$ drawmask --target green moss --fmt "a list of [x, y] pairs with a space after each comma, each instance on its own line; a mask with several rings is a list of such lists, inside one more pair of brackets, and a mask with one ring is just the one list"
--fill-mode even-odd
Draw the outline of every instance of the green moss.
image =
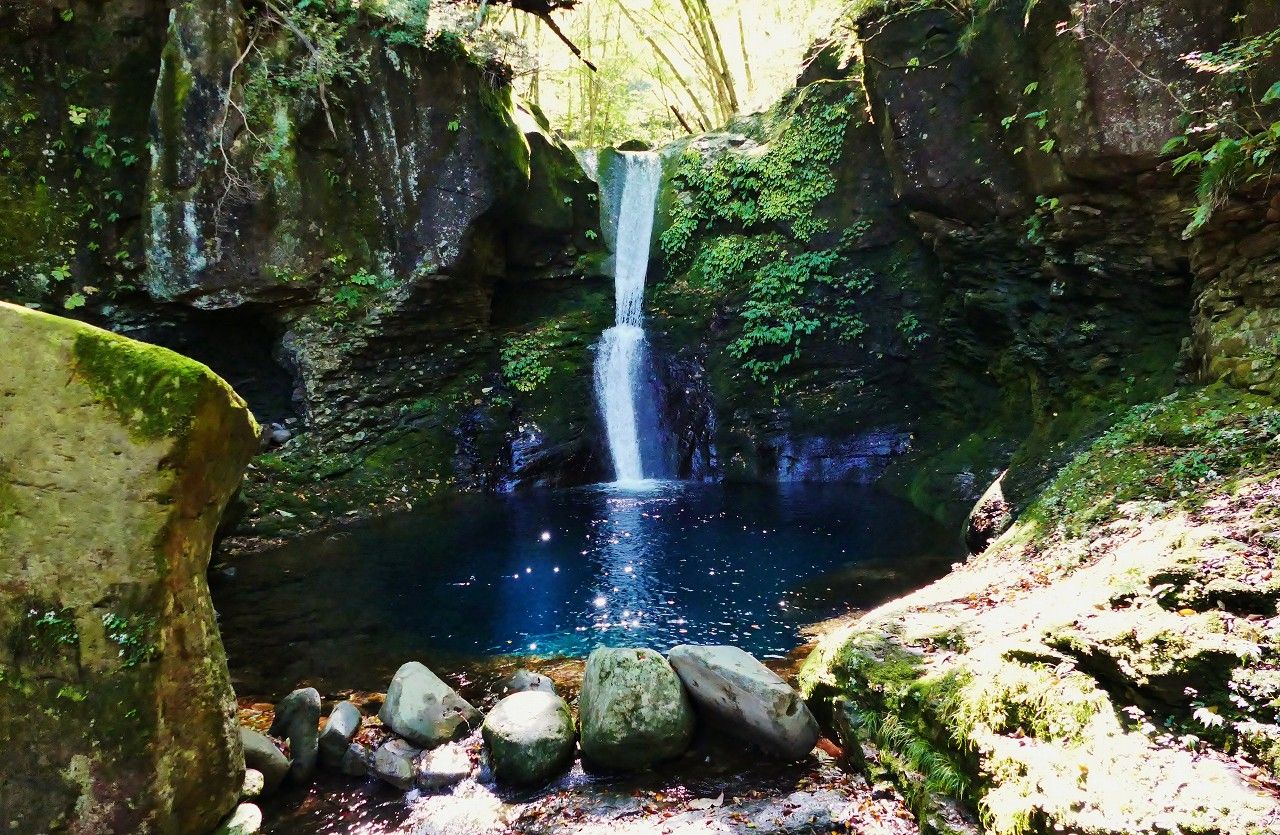
[[73, 350], [77, 373], [90, 387], [98, 398], [115, 412], [136, 438], [149, 441], [182, 434], [188, 427], [200, 396], [212, 374], [205, 366], [166, 349], [131, 340], [105, 332], [86, 332], [77, 334]]
[[1196, 507], [1212, 492], [1229, 489], [1241, 479], [1273, 470], [1280, 451], [1280, 409], [1273, 400], [1221, 386], [1175, 392], [1160, 400], [1131, 408], [1115, 425], [1061, 471], [1050, 487], [1029, 507], [1024, 521], [1042, 534], [1054, 531], [1071, 536], [1114, 519], [1121, 504], [1137, 499], [1167, 502], [1190, 508]]
[[922, 656], [881, 633], [856, 633], [841, 645], [831, 659], [818, 652], [810, 656], [799, 679], [807, 699], [820, 699], [833, 705], [833, 722], [847, 747], [875, 746], [879, 766], [900, 786], [913, 809], [923, 818], [941, 795], [966, 804], [974, 796], [966, 765], [968, 755], [958, 721], [958, 695], [970, 680], [965, 674], [932, 675], [924, 666]]
[[9, 526], [18, 513], [18, 505], [17, 494], [11, 483], [7, 467], [0, 461], [0, 531]]

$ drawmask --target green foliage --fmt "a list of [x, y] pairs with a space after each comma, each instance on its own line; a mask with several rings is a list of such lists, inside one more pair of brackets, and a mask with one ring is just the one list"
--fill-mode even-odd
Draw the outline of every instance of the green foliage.
[[692, 254], [688, 251], [695, 235], [725, 224], [743, 231], [779, 227], [796, 240], [804, 243], [827, 227], [814, 213], [819, 203], [834, 192], [835, 184], [832, 171], [839, 161], [846, 129], [856, 104], [852, 94], [838, 102], [799, 109], [783, 119], [765, 153], [729, 152], [719, 155], [708, 164], [698, 152], [690, 150], [681, 158], [673, 184], [685, 197], [675, 204], [671, 225], [661, 235], [661, 247], [673, 267], [686, 266]]
[[[261, 185], [290, 162], [293, 140], [292, 113], [320, 107], [331, 121], [330, 108], [336, 105], [335, 88], [368, 79], [368, 54], [354, 42], [350, 32], [358, 22], [357, 12], [349, 2], [330, 3], [304, 0], [291, 7], [283, 8], [270, 4], [259, 15], [255, 37], [261, 39], [264, 33], [275, 32], [292, 42], [284, 49], [252, 49], [245, 63], [242, 107], [246, 128], [241, 135], [247, 145], [254, 179]], [[228, 171], [230, 182], [252, 190], [252, 185], [236, 182], [246, 174]]]
[[1024, 221], [1025, 237], [1030, 243], [1039, 246], [1044, 244], [1044, 226], [1047, 218], [1060, 208], [1062, 202], [1057, 198], [1051, 198], [1039, 194], [1035, 199], [1037, 210]]
[[[1171, 163], [1175, 176], [1189, 169], [1197, 171], [1196, 204], [1190, 211], [1191, 217], [1184, 234], [1189, 236], [1202, 228], [1233, 191], [1252, 182], [1274, 176], [1280, 152], [1280, 83], [1260, 76], [1280, 46], [1280, 29], [1276, 29], [1223, 45], [1219, 50], [1191, 53], [1182, 59], [1209, 79], [1201, 93], [1209, 106], [1184, 113], [1184, 132], [1167, 142], [1162, 150], [1167, 156], [1182, 151]], [[1253, 92], [1268, 83], [1260, 98]]]
[[812, 249], [813, 238], [828, 230], [828, 222], [817, 214], [818, 205], [835, 192], [834, 168], [838, 167], [846, 130], [855, 112], [855, 99], [850, 95], [833, 102], [799, 102], [792, 110], [774, 116], [769, 144], [761, 150], [728, 151], [709, 160], [691, 149], [679, 160], [672, 184], [678, 193], [669, 227], [661, 234], [661, 247], [671, 273], [686, 272], [692, 289], [713, 294], [734, 293], [743, 298], [738, 315], [742, 333], [729, 345], [729, 352], [757, 383], [773, 387], [775, 397], [789, 385], [778, 373], [800, 359], [805, 341], [820, 335], [846, 342], [858, 339], [867, 327], [856, 308], [856, 299], [869, 289], [873, 278], [868, 271], [855, 269], [844, 254], [870, 226], [862, 221], [842, 233], [840, 249]]
[[547, 343], [547, 334], [540, 331], [508, 338], [500, 353], [503, 377], [507, 384], [519, 392], [528, 393], [535, 391], [548, 380], [552, 372], [548, 359], [553, 347]]
[[110, 612], [101, 615], [107, 638], [119, 647], [118, 654], [126, 668], [136, 667], [154, 658], [158, 653], [158, 649], [150, 637], [155, 628], [155, 619], [139, 616], [126, 617]]
[[22, 637], [22, 645], [13, 648], [23, 654], [38, 662], [47, 663], [59, 657], [63, 651], [78, 644], [79, 637], [71, 610], [40, 606], [34, 606], [27, 611], [23, 619], [23, 625], [19, 633]]
[[906, 311], [895, 327], [910, 347], [916, 347], [925, 341], [928, 335], [918, 317], [912, 311]]

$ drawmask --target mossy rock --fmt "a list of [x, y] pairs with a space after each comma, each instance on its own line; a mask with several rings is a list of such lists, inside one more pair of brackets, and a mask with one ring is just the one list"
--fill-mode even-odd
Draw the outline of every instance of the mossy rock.
[[177, 354], [58, 317], [0, 303], [0, 396], [5, 418], [0, 423], [0, 735], [12, 751], [32, 752], [0, 785], [0, 806], [19, 832], [124, 831], [189, 835], [209, 831], [236, 805], [244, 763], [234, 720], [234, 699], [205, 576], [218, 519], [258, 442], [258, 427], [241, 399], [207, 368]]

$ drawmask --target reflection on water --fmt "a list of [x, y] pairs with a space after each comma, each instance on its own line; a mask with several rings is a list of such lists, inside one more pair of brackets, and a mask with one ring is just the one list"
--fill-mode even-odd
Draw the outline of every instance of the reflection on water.
[[874, 603], [938, 576], [955, 554], [954, 538], [903, 503], [863, 486], [734, 487], [653, 481], [508, 497], [462, 497], [426, 511], [380, 520], [335, 534], [313, 538], [236, 563], [234, 577], [215, 571], [213, 590], [238, 691], [274, 695], [304, 680], [331, 688], [381, 688], [397, 665], [410, 657], [447, 666], [466, 656], [507, 654], [583, 656], [597, 645], [650, 646], [662, 651], [682, 642], [737, 644], [761, 656], [783, 656], [798, 644], [798, 629], [820, 618]]

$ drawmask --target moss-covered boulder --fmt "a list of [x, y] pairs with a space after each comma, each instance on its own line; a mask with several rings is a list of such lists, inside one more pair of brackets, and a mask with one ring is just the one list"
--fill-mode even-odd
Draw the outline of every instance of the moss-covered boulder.
[[182, 356], [58, 317], [0, 303], [0, 558], [0, 735], [10, 762], [0, 773], [0, 803], [8, 829], [18, 832], [137, 832], [194, 835], [210, 831], [237, 803], [244, 766], [229, 677], [205, 578], [215, 527], [258, 441], [257, 425], [241, 399], [207, 368]]
[[689, 747], [694, 728], [694, 715], [691, 702], [675, 671], [663, 657], [652, 649], [627, 649], [599, 647], [591, 653], [586, 664], [579, 704], [582, 756], [589, 766], [604, 771], [635, 771], [680, 756]]

